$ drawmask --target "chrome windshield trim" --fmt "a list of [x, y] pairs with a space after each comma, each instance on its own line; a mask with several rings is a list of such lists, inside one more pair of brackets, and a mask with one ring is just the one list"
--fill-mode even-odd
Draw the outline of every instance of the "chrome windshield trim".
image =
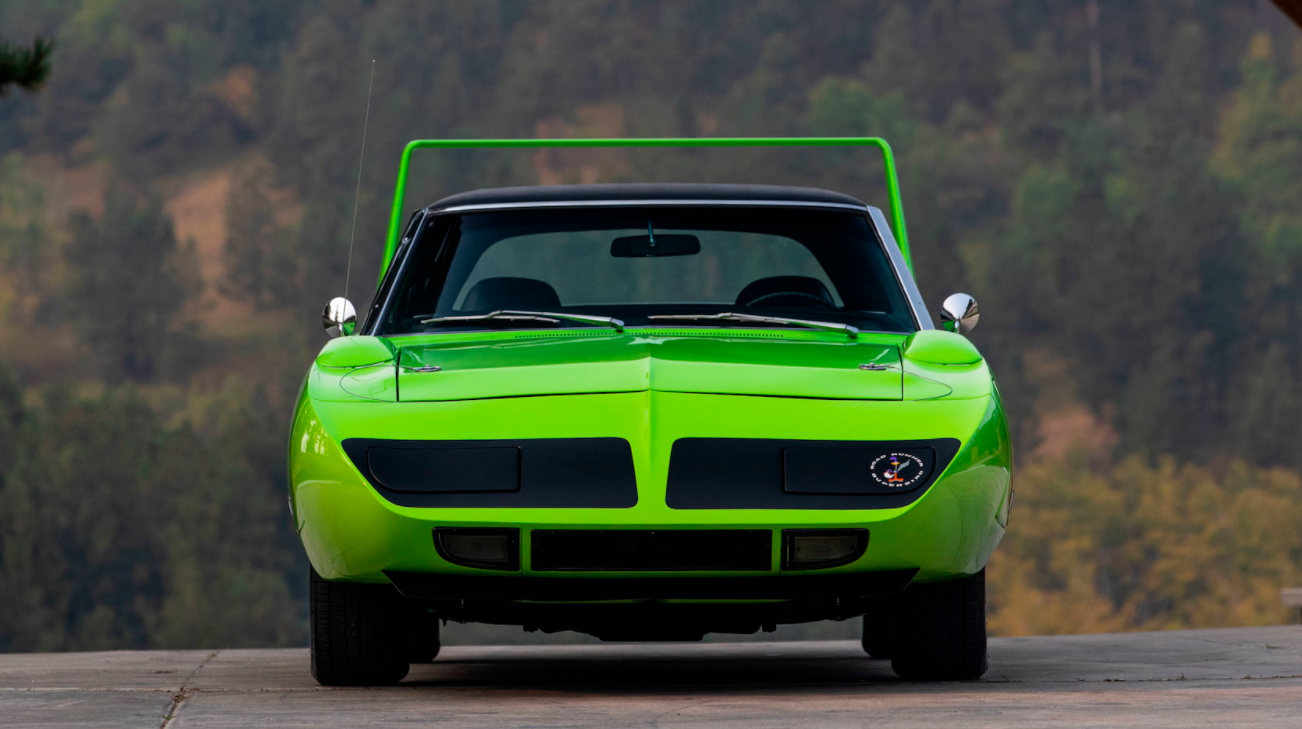
[[[714, 332], [723, 338], [736, 331], [762, 331], [766, 333], [805, 334], [837, 333], [829, 330], [784, 328], [785, 329], [735, 327], [719, 326], [683, 327], [670, 324], [648, 324], [639, 325], [626, 325], [623, 333], [630, 335], [673, 337], [685, 336], [679, 333], [656, 335], [654, 331], [665, 331], [682, 332], [688, 329], [699, 330], [703, 332]], [[377, 335], [386, 339], [393, 339], [411, 337], [438, 337], [521, 332], [532, 335], [551, 333], [589, 333], [598, 334], [612, 330], [589, 327], [573, 327], [559, 326], [542, 329], [530, 327], [516, 329], [508, 327], [477, 329], [465, 331], [433, 331], [407, 332]], [[858, 334], [877, 335], [902, 338], [907, 338], [911, 332], [858, 329]], [[464, 341], [481, 341], [478, 339], [468, 339]], [[694, 330], [691, 336], [698, 336]], [[382, 364], [393, 365], [391, 361]]]
[[676, 199], [635, 199], [633, 200], [602, 200], [542, 201], [511, 203], [496, 203], [456, 206], [444, 208], [427, 208], [429, 214], [436, 214], [513, 209], [546, 208], [626, 207], [670, 206], [689, 206], [708, 207], [731, 206], [764, 207], [789, 207], [839, 209], [863, 213], [869, 207], [840, 203], [799, 201], [763, 200]]
[[921, 330], [935, 329], [934, 324], [914, 279], [906, 264], [889, 224], [882, 210], [873, 206], [868, 206], [867, 210], [871, 221], [884, 247], [898, 282], [902, 287], [915, 320], [915, 325]]

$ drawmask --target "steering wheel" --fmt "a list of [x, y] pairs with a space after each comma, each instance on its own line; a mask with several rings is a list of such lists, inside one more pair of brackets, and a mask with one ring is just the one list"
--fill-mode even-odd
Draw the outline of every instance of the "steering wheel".
[[[761, 295], [743, 305], [748, 307], [759, 306], [765, 306], [779, 308], [793, 307], [798, 308], [818, 308], [824, 310], [837, 310], [836, 305], [822, 297], [810, 293], [798, 291], [777, 291]], [[782, 299], [789, 299], [794, 301], [786, 304], [782, 303]]]

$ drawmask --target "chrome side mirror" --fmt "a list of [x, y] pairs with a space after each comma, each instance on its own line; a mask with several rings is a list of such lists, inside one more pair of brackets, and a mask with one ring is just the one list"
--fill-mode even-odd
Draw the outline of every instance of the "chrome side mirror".
[[955, 293], [946, 298], [941, 307], [942, 328], [948, 331], [966, 335], [974, 329], [979, 320], [979, 308], [977, 302], [972, 296], [962, 293]]
[[352, 303], [343, 297], [335, 297], [327, 304], [322, 314], [322, 321], [328, 335], [332, 338], [352, 334], [356, 325], [356, 310]]

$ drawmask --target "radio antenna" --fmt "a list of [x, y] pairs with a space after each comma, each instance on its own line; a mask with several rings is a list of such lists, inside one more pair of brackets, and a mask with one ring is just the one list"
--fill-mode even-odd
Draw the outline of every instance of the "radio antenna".
[[348, 299], [351, 268], [355, 238], [359, 204], [367, 133], [369, 122], [369, 113], [373, 88], [375, 64], [374, 58], [371, 65], [365, 114], [355, 194], [355, 198], [351, 229], [344, 290], [344, 300]]

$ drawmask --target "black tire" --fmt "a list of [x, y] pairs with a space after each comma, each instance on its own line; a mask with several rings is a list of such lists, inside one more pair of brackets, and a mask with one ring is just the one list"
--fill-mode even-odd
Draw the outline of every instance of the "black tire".
[[873, 606], [863, 617], [863, 627], [861, 643], [864, 650], [872, 659], [890, 659], [894, 653], [894, 642], [896, 634], [896, 628], [894, 622], [894, 606], [893, 601], [884, 601]]
[[408, 662], [413, 664], [432, 663], [441, 650], [440, 631], [438, 619], [423, 606], [416, 604], [411, 607], [409, 615], [408, 632], [408, 647], [407, 654]]
[[945, 582], [912, 585], [900, 596], [895, 617], [897, 631], [891, 667], [897, 675], [907, 680], [922, 681], [973, 680], [981, 677], [988, 669], [987, 639], [985, 611], [985, 570], [969, 577]]
[[410, 606], [391, 585], [360, 584], [324, 581], [313, 569], [310, 583], [311, 661], [312, 676], [323, 686], [372, 686], [396, 684], [408, 674], [408, 629]]

